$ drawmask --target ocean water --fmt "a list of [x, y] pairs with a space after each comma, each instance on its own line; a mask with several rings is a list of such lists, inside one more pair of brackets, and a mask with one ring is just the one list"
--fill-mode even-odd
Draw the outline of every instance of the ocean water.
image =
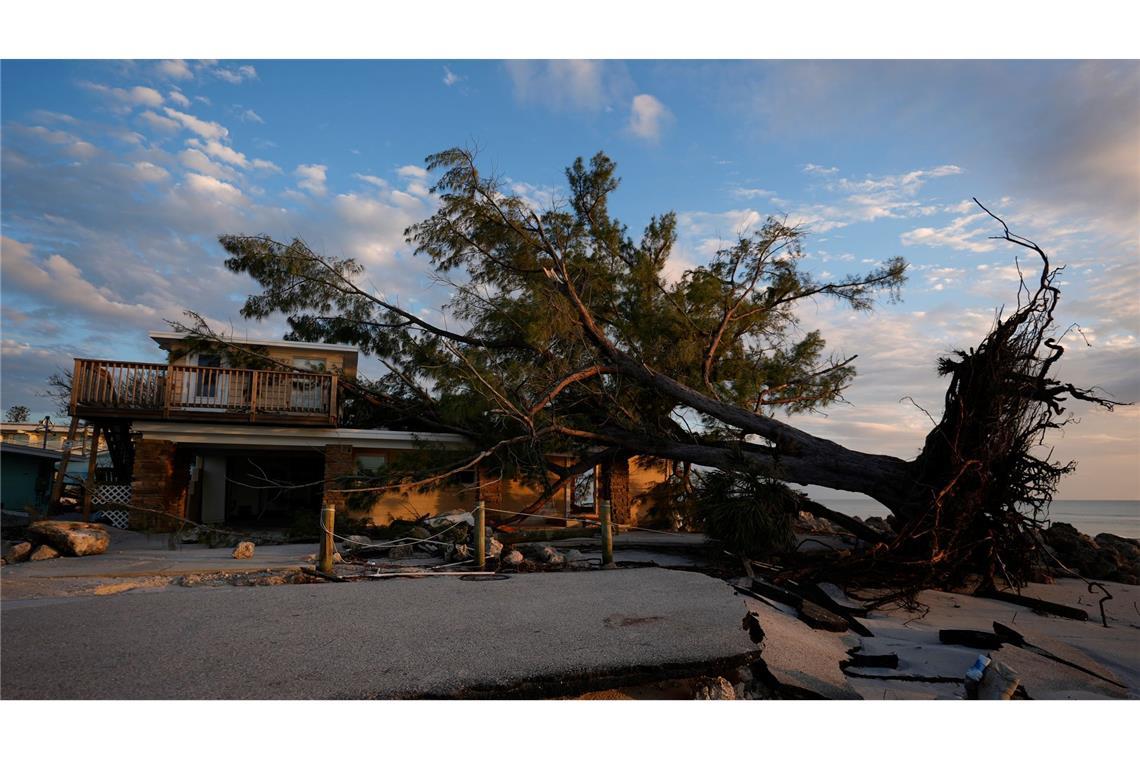
[[[1123, 537], [1140, 539], [1140, 500], [1056, 500], [1052, 504], [1048, 517], [1051, 522], [1063, 522], [1071, 524], [1078, 530], [1091, 536], [1101, 533], [1108, 533]], [[877, 502], [861, 499], [820, 498], [819, 502], [841, 513], [865, 518], [872, 516], [887, 517], [891, 512]]]

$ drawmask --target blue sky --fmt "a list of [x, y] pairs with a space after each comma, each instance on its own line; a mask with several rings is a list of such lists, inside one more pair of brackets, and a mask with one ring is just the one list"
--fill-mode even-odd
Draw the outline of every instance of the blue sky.
[[[819, 326], [838, 354], [858, 353], [859, 376], [845, 406], [802, 423], [847, 445], [905, 456], [916, 454], [929, 423], [903, 396], [910, 395], [937, 416], [943, 387], [932, 370], [937, 353], [977, 342], [991, 322], [995, 308], [1016, 298], [1015, 250], [987, 239], [995, 227], [968, 202], [975, 195], [1068, 266], [1060, 322], [1079, 322], [1090, 344], [1070, 332], [1063, 373], [1076, 382], [1097, 383], [1123, 400], [1140, 400], [1140, 245], [1140, 66], [1133, 62], [305, 61], [4, 61], [2, 65], [3, 406], [24, 403], [40, 416], [51, 409], [36, 393], [45, 377], [77, 356], [159, 359], [144, 335], [190, 307], [241, 333], [280, 338], [281, 323], [242, 324], [236, 312], [253, 283], [222, 269], [221, 232], [301, 236], [321, 251], [361, 259], [374, 286], [431, 315], [448, 296], [408, 252], [401, 231], [433, 211], [424, 156], [455, 144], [478, 145], [482, 164], [538, 203], [558, 197], [566, 164], [602, 149], [617, 161], [623, 182], [612, 207], [636, 235], [651, 215], [675, 209], [683, 232], [672, 269], [677, 273], [774, 212], [807, 226], [809, 266], [823, 277], [858, 271], [898, 254], [913, 263], [902, 303], [854, 316], [824, 301], [804, 311], [804, 329]], [[1057, 439], [1056, 456], [1082, 462], [1060, 493], [1067, 498], [1140, 498], [1140, 414], [1131, 406], [1111, 415], [1081, 409], [1082, 422]]]

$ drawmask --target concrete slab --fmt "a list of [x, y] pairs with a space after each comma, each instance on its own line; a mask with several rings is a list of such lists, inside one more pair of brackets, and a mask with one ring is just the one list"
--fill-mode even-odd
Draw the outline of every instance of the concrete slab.
[[843, 634], [814, 630], [798, 619], [791, 608], [779, 609], [748, 597], [742, 597], [749, 610], [757, 614], [764, 634], [762, 659], [771, 674], [781, 685], [804, 693], [830, 699], [861, 699], [860, 695], [851, 686], [839, 666], [840, 662], [847, 659], [847, 649], [858, 645], [859, 638], [852, 634]]
[[344, 698], [558, 694], [607, 687], [606, 676], [668, 678], [691, 668], [706, 673], [711, 665], [730, 667], [755, 657], [757, 650], [740, 624], [746, 607], [724, 582], [699, 574], [651, 568], [600, 572], [521, 575], [503, 581], [467, 582], [454, 577], [259, 588], [173, 589], [5, 608], [0, 624], [0, 652], [3, 658], [0, 689], [4, 699], [275, 698]]

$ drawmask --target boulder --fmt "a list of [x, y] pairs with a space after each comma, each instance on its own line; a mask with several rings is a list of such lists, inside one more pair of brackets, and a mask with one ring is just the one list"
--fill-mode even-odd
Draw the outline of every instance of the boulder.
[[[1058, 559], [1067, 566], [1091, 579], [1113, 581], [1132, 584], [1140, 583], [1140, 541], [1103, 533], [1097, 535], [1095, 540], [1080, 532], [1071, 524], [1059, 522], [1053, 524], [1042, 533], [1044, 539]], [[1047, 566], [1051, 563], [1046, 559]]]
[[254, 543], [247, 541], [241, 541], [235, 548], [232, 554], [233, 558], [238, 559], [251, 559], [254, 555], [255, 547]]
[[13, 545], [3, 557], [9, 563], [15, 563], [28, 560], [33, 551], [33, 547], [31, 543], [24, 541]]
[[346, 537], [346, 540], [342, 541], [342, 544], [346, 551], [350, 551], [354, 549], [370, 546], [372, 542], [368, 536], [358, 535], [351, 535]]
[[522, 553], [516, 549], [505, 553], [501, 557], [502, 564], [509, 566], [519, 566], [525, 561]]
[[539, 561], [552, 566], [560, 566], [565, 564], [565, 558], [556, 548], [549, 546], [543, 546], [539, 555]]
[[50, 546], [46, 544], [44, 544], [35, 549], [30, 555], [29, 559], [32, 561], [37, 561], [51, 559], [59, 557], [60, 553]]
[[427, 539], [431, 537], [431, 532], [423, 526], [417, 525], [408, 534], [410, 538], [417, 539]]
[[864, 522], [867, 526], [880, 532], [889, 535], [894, 535], [894, 530], [886, 518], [875, 516], [873, 516], [866, 519]]
[[453, 546], [453, 550], [449, 559], [450, 560], [460, 561], [469, 559], [472, 555], [472, 547], [465, 544], [457, 544]]
[[50, 546], [61, 554], [69, 556], [82, 556], [100, 554], [106, 551], [110, 542], [110, 535], [103, 526], [91, 523], [62, 521], [38, 521], [30, 525], [27, 530], [29, 536], [41, 543]]
[[735, 688], [727, 679], [719, 676], [714, 678], [702, 677], [698, 682], [693, 698], [697, 700], [735, 700], [737, 696]]
[[493, 537], [489, 537], [486, 547], [486, 550], [489, 557], [496, 558], [501, 555], [504, 547], [502, 543]]

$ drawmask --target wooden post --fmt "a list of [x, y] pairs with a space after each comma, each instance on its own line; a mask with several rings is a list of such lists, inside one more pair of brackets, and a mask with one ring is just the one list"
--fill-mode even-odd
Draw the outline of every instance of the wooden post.
[[89, 522], [95, 481], [98, 451], [101, 428], [99, 424], [95, 424], [88, 451], [88, 461], [87, 478], [85, 482], [82, 513], [84, 522]]
[[321, 511], [321, 533], [317, 569], [321, 572], [328, 574], [333, 573], [333, 559], [335, 551], [334, 539], [335, 513], [335, 507], [324, 505]]
[[611, 528], [611, 505], [609, 499], [601, 499], [599, 505], [599, 514], [601, 527], [602, 549], [602, 564], [603, 568], [609, 568], [614, 566], [613, 555], [613, 534]]
[[252, 371], [252, 384], [250, 396], [250, 422], [256, 422], [257, 416], [258, 387], [259, 381], [259, 373], [256, 369]]
[[338, 376], [334, 374], [331, 379], [331, 383], [329, 399], [329, 421], [331, 425], [337, 425], [338, 416]]
[[164, 388], [163, 411], [163, 419], [169, 418], [172, 403], [173, 385], [173, 378], [175, 370], [175, 365], [167, 365], [165, 373]]
[[58, 512], [59, 504], [62, 497], [65, 476], [78, 426], [79, 417], [72, 416], [68, 435], [63, 444], [63, 449], [58, 471], [53, 486], [49, 504], [49, 512]]
[[475, 551], [478, 570], [484, 570], [486, 563], [486, 539], [485, 516], [486, 513], [484, 500], [481, 499], [476, 502], [475, 515]]

